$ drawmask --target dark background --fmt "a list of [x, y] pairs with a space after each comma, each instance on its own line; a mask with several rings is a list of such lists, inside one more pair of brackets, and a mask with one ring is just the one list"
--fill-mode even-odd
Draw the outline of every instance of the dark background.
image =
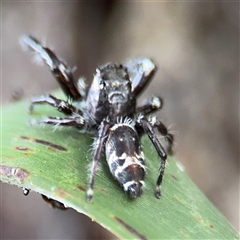
[[[23, 52], [19, 44], [19, 36], [30, 33], [45, 43], [72, 67], [77, 66], [75, 77], [84, 76], [90, 81], [98, 65], [110, 61], [122, 62], [129, 58], [144, 56], [152, 58], [159, 69], [154, 80], [143, 95], [141, 99], [152, 94], [161, 95], [164, 100], [164, 107], [158, 114], [159, 118], [176, 133], [175, 155], [192, 179], [239, 232], [239, 3], [229, 2], [148, 2], [93, 1], [85, 2], [6, 2], [1, 2], [2, 76], [1, 80], [2, 84], [1, 94], [4, 105], [11, 101], [14, 94], [22, 90], [25, 98], [48, 92], [58, 87], [47, 68], [32, 64], [29, 54]], [[115, 238], [86, 217], [71, 210], [63, 212], [49, 208], [38, 194], [31, 193], [27, 198], [22, 195], [21, 189], [1, 183], [0, 230], [2, 239], [98, 239]]]

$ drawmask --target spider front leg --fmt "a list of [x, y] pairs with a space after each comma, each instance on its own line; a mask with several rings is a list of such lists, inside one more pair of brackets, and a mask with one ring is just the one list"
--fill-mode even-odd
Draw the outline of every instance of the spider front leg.
[[159, 97], [153, 96], [149, 98], [142, 106], [138, 106], [136, 110], [136, 112], [140, 114], [147, 115], [152, 113], [157, 110], [161, 109], [163, 104], [163, 100]]
[[[159, 198], [161, 197], [161, 190], [160, 188], [162, 181], [164, 173], [166, 160], [167, 158], [167, 154], [166, 154], [164, 149], [158, 139], [151, 124], [146, 117], [139, 117], [139, 119], [137, 119], [137, 124], [139, 124], [143, 129], [146, 133], [154, 146], [158, 154], [161, 159], [161, 161], [159, 173], [156, 184], [156, 188], [155, 195], [158, 199]], [[137, 127], [139, 127], [138, 125]]]
[[101, 157], [101, 153], [105, 144], [106, 140], [107, 140], [106, 136], [110, 126], [110, 124], [108, 121], [104, 120], [103, 120], [101, 124], [99, 132], [98, 131], [98, 136], [95, 140], [94, 145], [94, 150], [92, 163], [90, 175], [89, 186], [87, 192], [87, 200], [89, 203], [92, 199], [93, 195], [93, 191], [95, 176], [97, 168], [97, 166], [99, 162]]
[[75, 82], [73, 77], [72, 70], [64, 64], [64, 62], [58, 59], [58, 57], [48, 48], [42, 46], [40, 42], [31, 36], [23, 36], [20, 40], [21, 44], [24, 49], [29, 50], [34, 53], [44, 61], [49, 67], [52, 73], [58, 82], [60, 86], [69, 99], [78, 100], [86, 96], [85, 87], [81, 78], [78, 84]]
[[150, 59], [146, 58], [135, 58], [137, 59], [132, 59], [125, 63], [124, 66], [127, 67], [128, 73], [132, 83], [132, 92], [136, 95], [134, 96], [138, 96], [150, 81], [152, 78], [156, 70], [156, 66], [154, 64]]
[[41, 96], [32, 98], [31, 101], [30, 105], [28, 110], [29, 110], [30, 114], [33, 110], [33, 106], [37, 104], [48, 104], [56, 108], [57, 108], [58, 111], [63, 113], [67, 115], [71, 115], [74, 113], [82, 114], [80, 110], [76, 109], [74, 106], [63, 100], [61, 100], [51, 95], [44, 95], [46, 96]]

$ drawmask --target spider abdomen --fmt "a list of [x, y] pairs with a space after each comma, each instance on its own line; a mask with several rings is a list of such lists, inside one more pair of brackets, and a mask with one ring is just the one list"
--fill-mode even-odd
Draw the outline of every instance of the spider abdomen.
[[123, 187], [125, 191], [135, 198], [141, 195], [142, 191], [142, 187], [144, 180], [145, 173], [144, 160], [144, 156], [142, 151], [139, 137], [135, 129], [128, 123], [119, 123], [114, 125], [110, 130], [108, 138], [105, 146], [106, 150], [106, 157], [110, 170], [112, 174]]

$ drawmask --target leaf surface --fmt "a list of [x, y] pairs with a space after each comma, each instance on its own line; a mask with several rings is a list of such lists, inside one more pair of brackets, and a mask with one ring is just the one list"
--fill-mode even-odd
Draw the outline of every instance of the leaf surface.
[[27, 113], [28, 100], [15, 103], [5, 106], [2, 110], [1, 128], [2, 132], [0, 175], [2, 181], [21, 187], [25, 187], [54, 199], [75, 210], [86, 215], [122, 239], [223, 239], [239, 239], [239, 236], [219, 211], [214, 207], [189, 178], [178, 166], [173, 158], [169, 156], [162, 186], [162, 199], [156, 199], [154, 195], [156, 181], [160, 160], [146, 135], [142, 139], [147, 169], [144, 191], [140, 198], [131, 200], [113, 178], [110, 173], [103, 155], [95, 181], [93, 203], [87, 203], [85, 192], [87, 188], [89, 168], [91, 161], [91, 151], [93, 136], [79, 131], [71, 127], [60, 127], [32, 125], [28, 124], [31, 119], [39, 119], [43, 116], [60, 116], [62, 115], [47, 105], [35, 106], [32, 116]]

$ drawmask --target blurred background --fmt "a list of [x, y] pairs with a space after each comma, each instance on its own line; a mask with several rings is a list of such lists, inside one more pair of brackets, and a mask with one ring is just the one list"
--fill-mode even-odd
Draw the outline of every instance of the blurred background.
[[[122, 62], [129, 58], [145, 56], [154, 60], [158, 68], [155, 78], [141, 97], [141, 99], [153, 94], [160, 95], [164, 100], [164, 107], [158, 114], [159, 118], [176, 133], [175, 155], [191, 178], [239, 232], [239, 2], [229, 2], [128, 2], [110, 1], [81, 1], [77, 2], [65, 1], [58, 2], [50, 1], [23, 2], [1, 1], [2, 79], [2, 104], [7, 104], [20, 93], [27, 98], [49, 92], [59, 87], [46, 67], [40, 67], [32, 63], [30, 55], [22, 51], [18, 38], [24, 34], [31, 34], [43, 42], [52, 49], [71, 67], [77, 66], [74, 77], [85, 76], [90, 83], [96, 67], [109, 61]], [[31, 193], [27, 198], [23, 196], [21, 189], [1, 183], [0, 230], [2, 239], [114, 239], [114, 237], [88, 218], [72, 210], [62, 212], [48, 207], [38, 194]]]

